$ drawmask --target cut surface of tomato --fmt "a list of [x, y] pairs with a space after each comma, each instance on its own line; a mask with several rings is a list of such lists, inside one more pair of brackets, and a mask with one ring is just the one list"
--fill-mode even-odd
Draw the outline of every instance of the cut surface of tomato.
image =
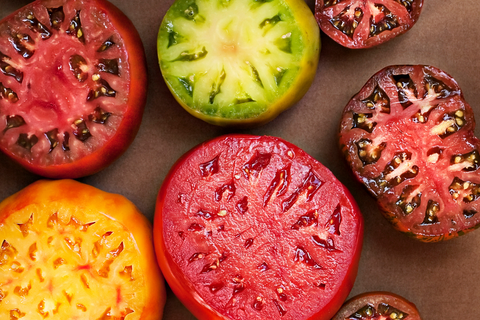
[[416, 320], [421, 320], [419, 312], [415, 305], [401, 296], [388, 292], [379, 292], [369, 292], [358, 295], [348, 300], [342, 307], [332, 320]]
[[315, 7], [315, 14], [317, 21], [323, 32], [338, 43], [349, 48], [367, 48], [378, 45], [406, 32], [415, 24], [419, 17], [423, 4], [423, 0], [384, 0], [380, 1], [370, 0], [317, 0]]
[[453, 78], [437, 68], [429, 66], [390, 66], [374, 75], [344, 109], [340, 132], [340, 144], [349, 164], [356, 176], [376, 198], [386, 218], [398, 229], [423, 241], [434, 241], [456, 237], [480, 226], [480, 187], [479, 154], [480, 142], [474, 135], [475, 120], [472, 109], [464, 99], [461, 90]]
[[204, 143], [183, 156], [171, 170], [159, 193], [154, 222], [154, 238], [158, 261], [172, 290], [191, 312], [200, 319], [330, 319], [339, 308], [351, 289], [356, 276], [363, 235], [363, 219], [351, 195], [330, 171], [299, 148], [279, 138], [244, 135], [226, 135]]
[[0, 319], [43, 319], [47, 318], [68, 319], [160, 319], [165, 301], [164, 285], [154, 254], [151, 225], [130, 201], [121, 196], [107, 193], [72, 180], [38, 181], [0, 203]]
[[65, 0], [47, 1], [37, 0], [13, 13], [0, 22], [0, 150], [32, 172], [52, 178], [75, 178], [95, 173], [112, 162], [123, 153], [135, 136], [141, 121], [146, 95], [146, 70], [142, 43], [136, 30], [128, 18], [109, 2], [102, 0]]

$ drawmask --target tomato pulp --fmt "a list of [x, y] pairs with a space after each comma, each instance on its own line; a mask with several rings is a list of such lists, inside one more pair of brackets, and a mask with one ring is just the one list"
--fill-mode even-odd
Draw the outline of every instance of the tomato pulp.
[[157, 259], [172, 290], [191, 312], [200, 319], [330, 319], [339, 308], [352, 288], [357, 271], [363, 236], [363, 220], [356, 204], [348, 191], [333, 175], [330, 171], [299, 148], [279, 138], [244, 135], [227, 135], [205, 142], [184, 155], [171, 170], [158, 195], [154, 224], [154, 236]]
[[116, 7], [104, 0], [61, 0], [51, 1], [37, 0], [13, 13], [0, 22], [0, 150], [29, 170], [37, 174], [53, 178], [76, 178], [95, 173], [111, 163], [124, 152], [133, 140], [139, 127], [145, 103], [147, 82], [144, 52], [140, 37], [130, 20]]
[[423, 5], [423, 0], [384, 0], [380, 1], [370, 0], [317, 0], [315, 7], [315, 17], [323, 32], [338, 43], [346, 47], [355, 49], [372, 47], [388, 41], [409, 30], [417, 21], [420, 15]]
[[156, 320], [161, 319], [166, 296], [163, 279], [155, 259], [152, 237], [152, 228], [149, 222], [129, 200], [119, 195], [107, 193], [93, 187], [71, 180], [60, 180], [52, 181], [40, 180], [29, 186], [0, 203], [0, 319], [26, 319], [39, 320], [47, 318], [64, 319], [97, 319], [102, 320], [117, 319]]
[[480, 227], [480, 175], [479, 154], [480, 142], [474, 134], [475, 121], [472, 109], [465, 100], [459, 86], [452, 77], [437, 68], [429, 66], [390, 66], [375, 74], [345, 107], [340, 128], [340, 144], [345, 156], [355, 175], [375, 197], [386, 218], [398, 229], [425, 242], [449, 239]]

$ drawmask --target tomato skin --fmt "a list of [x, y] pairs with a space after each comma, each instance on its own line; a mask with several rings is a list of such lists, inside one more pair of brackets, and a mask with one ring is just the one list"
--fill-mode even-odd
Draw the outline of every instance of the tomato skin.
[[[122, 36], [128, 57], [128, 62], [130, 66], [130, 75], [131, 79], [128, 93], [129, 99], [128, 106], [121, 123], [110, 140], [97, 150], [73, 162], [46, 166], [38, 165], [14, 154], [1, 144], [0, 149], [10, 158], [18, 163], [27, 170], [33, 173], [47, 178], [58, 179], [74, 179], [94, 174], [100, 171], [111, 164], [125, 152], [134, 139], [140, 127], [145, 106], [148, 82], [147, 77], [146, 59], [143, 44], [139, 34], [132, 22], [121, 10], [107, 0], [89, 0], [84, 2], [88, 5], [94, 6], [107, 15], [115, 27]], [[0, 24], [5, 23], [26, 8], [21, 8], [0, 21]], [[35, 2], [49, 4], [48, 0], [36, 0]]]
[[382, 303], [387, 304], [408, 314], [407, 319], [416, 320], [421, 320], [420, 314], [415, 304], [396, 294], [390, 292], [378, 291], [366, 292], [353, 297], [346, 301], [342, 307], [334, 317], [332, 320], [346, 320], [351, 319], [350, 316], [366, 305], [369, 305], [375, 307]]
[[49, 203], [59, 202], [66, 208], [75, 208], [80, 207], [84, 210], [97, 212], [123, 225], [135, 240], [136, 247], [143, 258], [139, 261], [142, 272], [146, 279], [145, 288], [147, 299], [140, 320], [161, 320], [166, 299], [166, 293], [163, 278], [157, 265], [153, 245], [152, 225], [133, 203], [121, 195], [105, 192], [94, 187], [72, 180], [65, 180], [38, 180], [0, 203], [0, 226], [12, 214], [19, 211], [28, 206], [37, 204], [48, 208]]
[[[414, 0], [412, 3], [411, 13], [407, 10], [397, 1], [393, 0], [383, 1], [378, 3], [370, 0], [366, 1], [358, 1], [354, 0], [340, 2], [333, 6], [325, 4], [331, 0], [317, 0], [315, 6], [315, 16], [319, 25], [323, 32], [336, 42], [345, 47], [352, 49], [363, 49], [373, 47], [388, 41], [410, 30], [417, 21], [422, 10], [423, 4], [423, 0]], [[369, 37], [369, 26], [364, 22], [359, 22], [359, 27], [352, 37], [347, 36], [346, 34], [338, 29], [332, 24], [331, 20], [342, 11], [336, 8], [336, 6], [344, 10], [345, 6], [352, 5], [356, 5], [364, 11], [369, 11], [368, 7], [379, 4], [384, 5], [393, 13], [397, 16], [399, 25], [391, 30], [386, 30], [375, 36]], [[370, 17], [363, 17], [364, 20]]]
[[[202, 152], [201, 149], [206, 145], [214, 144], [229, 139], [262, 139], [270, 137], [257, 137], [245, 134], [230, 134], [218, 137], [202, 144], [190, 150], [180, 158], [170, 170], [158, 194], [154, 219], [154, 241], [157, 259], [163, 274], [167, 282], [174, 293], [189, 311], [197, 318], [202, 320], [213, 319], [231, 319], [230, 317], [222, 314], [211, 306], [201, 297], [199, 293], [174, 260], [166, 245], [167, 238], [163, 231], [165, 226], [162, 214], [163, 210], [168, 210], [169, 205], [168, 201], [171, 195], [167, 195], [170, 188], [174, 188], [169, 184], [174, 178], [176, 174], [176, 170], [183, 165], [188, 158]], [[363, 243], [363, 219], [360, 214], [358, 222], [358, 227], [349, 237], [357, 240], [352, 245], [355, 249], [355, 253], [351, 260], [351, 263], [344, 272], [345, 276], [337, 287], [338, 289], [333, 295], [332, 299], [316, 314], [307, 318], [295, 318], [293, 319], [324, 320], [329, 320], [335, 313], [346, 299], [354, 284], [357, 274], [361, 250]], [[341, 188], [351, 202], [355, 211], [359, 214], [359, 209], [349, 192], [343, 185]], [[295, 152], [298, 154], [298, 148], [287, 142], [281, 141], [288, 146], [297, 148]]]

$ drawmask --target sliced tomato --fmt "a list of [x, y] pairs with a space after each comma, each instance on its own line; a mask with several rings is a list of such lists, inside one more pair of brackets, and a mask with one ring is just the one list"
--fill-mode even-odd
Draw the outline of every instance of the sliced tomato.
[[195, 316], [202, 319], [331, 319], [351, 290], [357, 271], [363, 236], [363, 220], [356, 204], [348, 191], [333, 175], [330, 171], [299, 148], [279, 138], [244, 135], [226, 135], [204, 143], [183, 156], [171, 170], [158, 195], [154, 224], [154, 238], [158, 262], [174, 293]]
[[146, 71], [143, 47], [139, 35], [130, 20], [116, 7], [104, 0], [64, 0], [54, 1], [36, 0], [0, 21], [0, 150], [29, 170], [37, 174], [54, 178], [75, 178], [95, 173], [111, 163], [122, 154], [133, 140], [140, 125], [146, 98]]
[[370, 292], [358, 295], [348, 300], [342, 307], [332, 320], [400, 320], [421, 320], [419, 312], [415, 305], [411, 302], [400, 296], [389, 292], [382, 292]]
[[166, 296], [163, 279], [155, 259], [151, 225], [132, 203], [122, 196], [104, 192], [95, 188], [72, 180], [47, 181], [41, 180], [31, 185], [0, 203], [0, 319], [97, 319], [101, 320], [116, 319], [126, 319], [157, 320], [161, 318]]
[[323, 32], [338, 43], [349, 48], [367, 48], [378, 45], [408, 31], [416, 22], [420, 15], [423, 4], [423, 0], [317, 0], [315, 7], [315, 16]]
[[345, 107], [340, 130], [340, 143], [348, 162], [356, 176], [376, 198], [386, 218], [398, 229], [423, 241], [437, 241], [461, 235], [480, 226], [480, 154], [480, 141], [474, 135], [475, 122], [473, 112], [454, 79], [443, 71], [431, 66], [390, 66], [375, 74]]

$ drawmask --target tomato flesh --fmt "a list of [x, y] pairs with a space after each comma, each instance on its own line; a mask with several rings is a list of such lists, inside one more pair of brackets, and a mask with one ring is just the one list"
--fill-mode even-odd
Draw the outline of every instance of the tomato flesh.
[[330, 319], [349, 293], [355, 279], [362, 239], [363, 222], [355, 203], [348, 191], [327, 169], [296, 146], [277, 138], [242, 135], [228, 135], [205, 143], [185, 155], [171, 171], [159, 194], [155, 218], [155, 241], [158, 260], [169, 284], [185, 306], [201, 319]]
[[368, 292], [351, 298], [345, 303], [332, 320], [368, 320], [372, 319], [379, 320], [421, 320], [419, 313], [415, 305], [401, 296], [388, 292]]
[[[141, 88], [140, 92], [130, 92], [136, 81], [136, 72], [145, 72], [141, 56], [137, 57], [140, 61], [132, 63], [132, 56], [137, 54], [129, 49], [129, 39], [118, 26], [117, 10], [103, 1], [78, 1], [66, 0], [53, 4], [43, 1], [36, 1], [14, 13], [0, 22], [0, 147], [8, 155], [35, 172], [48, 176], [62, 175], [61, 165], [74, 164], [104, 149], [113, 140], [125, 139], [123, 148], [110, 147], [105, 157], [96, 157], [97, 164], [90, 160], [88, 174], [98, 170], [120, 154], [130, 142], [130, 138], [118, 137], [124, 130], [133, 131], [126, 136], [134, 135], [139, 124], [143, 108], [145, 88]], [[59, 173], [50, 175], [47, 168], [54, 167], [59, 168]], [[131, 114], [136, 121], [123, 120]]]
[[[156, 264], [150, 235], [151, 227], [139, 211], [126, 199], [117, 195], [109, 194], [75, 181], [60, 180], [56, 181], [39, 181], [0, 203], [0, 318], [5, 319], [43, 319], [50, 317], [61, 319], [160, 319], [165, 299], [163, 280]], [[127, 221], [136, 225], [126, 227]]]
[[472, 110], [454, 79], [443, 71], [430, 66], [390, 66], [373, 76], [345, 108], [340, 128], [340, 143], [346, 157], [356, 176], [376, 198], [387, 219], [397, 228], [423, 241], [433, 241], [452, 238], [477, 228], [480, 223], [478, 196], [480, 192], [479, 153], [480, 142], [474, 135], [475, 123]]
[[340, 44], [349, 48], [366, 48], [378, 45], [395, 37], [407, 31], [415, 24], [419, 17], [423, 4], [423, 0], [388, 0], [384, 1], [362, 0], [317, 0], [315, 8], [315, 16], [323, 32]]

